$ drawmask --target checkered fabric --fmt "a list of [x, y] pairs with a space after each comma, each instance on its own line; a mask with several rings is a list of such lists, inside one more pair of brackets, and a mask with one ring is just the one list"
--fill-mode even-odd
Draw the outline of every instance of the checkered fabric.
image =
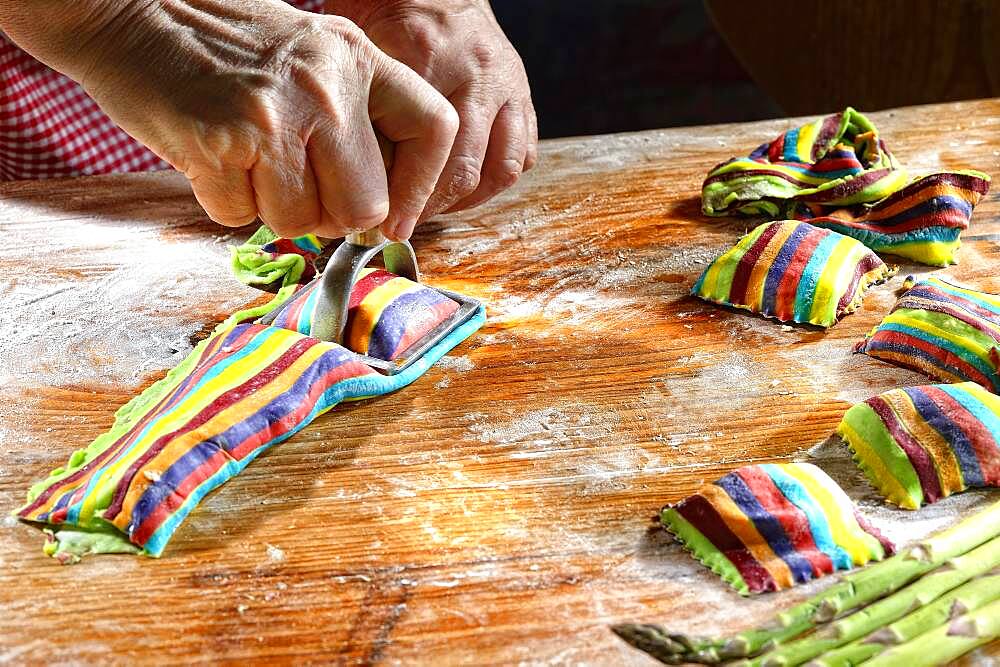
[[[44, 65], [20, 49], [4, 35], [0, 34], [0, 180], [38, 179], [100, 174], [160, 170], [169, 168], [168, 164], [117, 126], [76, 82]], [[322, 11], [323, 0], [285, 0], [301, 9], [316, 12]]]

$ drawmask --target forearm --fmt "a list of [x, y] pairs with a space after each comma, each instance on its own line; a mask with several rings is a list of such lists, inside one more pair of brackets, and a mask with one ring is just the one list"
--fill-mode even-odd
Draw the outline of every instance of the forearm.
[[30, 0], [0, 0], [0, 29], [20, 47], [45, 64], [78, 80], [83, 77], [92, 64], [91, 47], [103, 37], [119, 21], [148, 7], [155, 0]]

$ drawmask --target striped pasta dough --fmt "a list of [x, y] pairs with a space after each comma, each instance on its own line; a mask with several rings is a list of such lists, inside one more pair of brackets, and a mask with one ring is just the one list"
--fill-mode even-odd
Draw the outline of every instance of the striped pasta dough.
[[[394, 360], [405, 352], [408, 348], [451, 316], [459, 307], [458, 303], [437, 291], [382, 269], [366, 268], [362, 272], [352, 291], [344, 334], [344, 345], [355, 352], [386, 360]], [[281, 309], [272, 321], [273, 325], [307, 334], [311, 333], [312, 317], [320, 293], [317, 280], [296, 293]]]
[[734, 215], [763, 216], [768, 219], [800, 219], [851, 236], [876, 251], [890, 253], [935, 266], [956, 264], [961, 232], [969, 227], [974, 207], [989, 189], [990, 177], [981, 172], [970, 170], [934, 173], [912, 180], [894, 159], [873, 124], [862, 114], [850, 108], [784, 133], [771, 142], [761, 145], [747, 157], [733, 158], [713, 168], [702, 185], [703, 212], [711, 216]]
[[875, 126], [862, 114], [848, 107], [844, 112], [831, 115], [782, 134], [770, 143], [763, 144], [746, 157], [730, 159], [712, 169], [704, 182], [702, 192], [704, 214], [713, 216], [734, 214], [764, 215], [773, 219], [787, 215], [787, 205], [792, 201], [816, 203], [828, 206], [843, 206], [877, 201], [906, 185], [907, 177], [881, 139]]
[[342, 400], [368, 394], [379, 375], [342, 347], [278, 328], [242, 323], [205, 341], [147, 397], [142, 408], [127, 409], [109, 432], [73, 456], [67, 469], [59, 469], [31, 490], [28, 504], [17, 513], [21, 519], [58, 525], [67, 523], [85, 530], [117, 530], [150, 555], [159, 555], [173, 531], [204, 495], [244, 467], [264, 449], [292, 435], [319, 414]]
[[915, 509], [971, 487], [1000, 486], [1000, 398], [973, 382], [932, 385], [892, 390], [853, 406], [845, 415], [837, 432], [850, 448], [856, 461], [873, 485], [888, 501], [907, 509]]
[[[182, 522], [205, 495], [237, 474], [261, 452], [287, 439], [337, 403], [390, 393], [414, 381], [442, 356], [478, 329], [486, 319], [482, 310], [443, 339], [402, 372], [386, 377], [364, 364], [357, 352], [391, 361], [456, 311], [459, 304], [434, 290], [378, 269], [366, 269], [352, 292], [345, 347], [308, 336], [315, 282], [305, 287], [300, 283], [315, 273], [315, 262], [323, 243], [313, 235], [283, 240], [262, 226], [249, 242], [233, 251], [233, 267], [237, 277], [249, 284], [280, 286], [275, 297], [265, 305], [235, 313], [165, 377], [117, 411], [113, 427], [29, 490], [28, 503], [16, 513], [21, 519], [49, 527], [46, 551], [63, 562], [72, 562], [89, 553], [127, 552], [159, 557]], [[250, 322], [276, 314], [276, 326]]]
[[821, 205], [801, 205], [793, 217], [855, 238], [877, 252], [889, 253], [934, 266], [948, 266], [957, 262], [961, 232], [969, 227], [973, 209], [989, 189], [990, 178], [981, 172], [965, 171], [932, 174], [919, 179], [876, 203], [830, 210]]
[[834, 572], [881, 559], [893, 552], [893, 546], [860, 514], [840, 487], [820, 469], [807, 463], [753, 465], [739, 468], [712, 483], [703, 485], [697, 492], [675, 505], [665, 507], [661, 513], [661, 522], [700, 562], [720, 576], [742, 595], [785, 589]]
[[933, 276], [919, 281], [910, 276], [904, 284], [906, 290], [899, 299], [890, 314], [856, 347], [854, 351], [901, 366], [916, 370], [940, 381], [951, 382], [973, 381], [995, 393], [1000, 393], [1000, 296], [960, 287]]
[[164, 378], [118, 411], [115, 424], [88, 447], [74, 453], [66, 467], [57, 469], [30, 489], [27, 504], [16, 513], [23, 520], [54, 526], [58, 531], [48, 550], [66, 562], [90, 552], [130, 551], [158, 557], [182, 521], [206, 494], [237, 474], [261, 452], [290, 437], [337, 403], [385, 394], [411, 383], [447, 352], [483, 324], [482, 314], [461, 326], [404, 372], [387, 377], [364, 365], [356, 354], [342, 347], [281, 328], [256, 324], [225, 324]]
[[831, 327], [842, 317], [855, 311], [861, 304], [865, 292], [870, 286], [887, 280], [894, 272], [868, 248], [851, 238], [798, 221], [777, 221], [759, 226], [711, 264], [695, 284], [692, 294], [709, 301], [744, 309], [783, 321], [791, 321]]

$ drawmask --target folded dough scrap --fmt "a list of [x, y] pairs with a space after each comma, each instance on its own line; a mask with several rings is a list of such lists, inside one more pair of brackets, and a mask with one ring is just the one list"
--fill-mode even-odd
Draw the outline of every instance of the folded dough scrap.
[[903, 285], [905, 290], [888, 316], [855, 348], [856, 352], [921, 372], [937, 380], [948, 382], [974, 381], [994, 393], [1000, 393], [1000, 296], [964, 288], [934, 277], [918, 280], [910, 276]]
[[703, 485], [697, 492], [675, 505], [665, 507], [661, 514], [661, 522], [703, 564], [721, 577], [742, 595], [784, 589], [839, 570], [844, 570], [892, 555], [894, 548], [858, 511], [840, 487], [820, 469], [809, 463], [751, 465], [740, 468], [712, 483]]
[[780, 320], [830, 327], [860, 307], [865, 291], [871, 286], [888, 280], [895, 272], [863, 244], [846, 236], [798, 221], [777, 221], [760, 225], [728, 251], [712, 262], [695, 284], [692, 294], [708, 301], [744, 309]]
[[858, 404], [847, 411], [837, 431], [850, 448], [857, 463], [877, 490], [889, 501], [906, 509], [915, 509], [971, 487], [1000, 486], [1000, 397], [971, 382], [955, 384], [932, 385], [892, 390]]
[[821, 204], [802, 204], [795, 207], [792, 217], [854, 237], [873, 250], [911, 259], [931, 266], [947, 266], [956, 263], [956, 256], [961, 245], [960, 234], [969, 226], [973, 209], [989, 189], [990, 178], [979, 172], [962, 171], [932, 174], [921, 178], [876, 203], [830, 210]]
[[981, 172], [969, 170], [929, 174], [912, 181], [889, 151], [874, 125], [862, 114], [849, 107], [844, 112], [826, 117], [787, 132], [742, 158], [734, 158], [715, 167], [704, 181], [702, 192], [704, 214], [715, 216], [741, 214], [777, 219], [790, 218], [806, 220], [853, 237], [877, 251], [891, 253], [935, 266], [954, 265], [961, 231], [968, 228], [974, 206], [988, 190], [991, 177]]
[[292, 239], [279, 237], [266, 226], [261, 226], [244, 244], [232, 248], [232, 269], [237, 278], [246, 284], [266, 286], [281, 281], [281, 285], [306, 283], [316, 275], [316, 259], [323, 250], [323, 242], [312, 233]]
[[[28, 503], [16, 513], [22, 520], [47, 525], [46, 552], [64, 562], [75, 562], [85, 554], [127, 552], [159, 557], [181, 523], [205, 495], [233, 477], [262, 452], [288, 438], [338, 403], [386, 394], [408, 385], [485, 322], [482, 310], [401, 373], [387, 377], [365, 365], [355, 351], [281, 327], [251, 322], [287, 302], [294, 306], [295, 281], [306, 275], [305, 265], [285, 258], [277, 268], [261, 269], [260, 277], [277, 270], [285, 286], [268, 305], [234, 314], [163, 378], [117, 411], [114, 426], [29, 490]], [[378, 297], [377, 290], [364, 285], [351, 297], [354, 339], [363, 343], [363, 352], [388, 359], [404, 350], [413, 334], [446, 319], [452, 311], [438, 303], [428, 309], [405, 295], [435, 292], [382, 271], [374, 282], [396, 286]], [[301, 254], [293, 250], [281, 256]]]

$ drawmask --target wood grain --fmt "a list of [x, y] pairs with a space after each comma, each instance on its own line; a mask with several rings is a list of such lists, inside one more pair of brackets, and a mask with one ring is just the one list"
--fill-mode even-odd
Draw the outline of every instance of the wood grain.
[[[512, 190], [482, 209], [433, 221], [419, 232], [415, 243], [429, 282], [480, 297], [489, 305], [489, 324], [414, 385], [394, 395], [337, 409], [266, 455], [208, 499], [185, 523], [161, 560], [106, 556], [63, 568], [41, 554], [39, 532], [8, 518], [0, 526], [0, 662], [27, 663], [159, 662], [640, 664], [647, 660], [612, 637], [607, 625], [628, 620], [665, 622], [683, 631], [708, 632], [744, 628], [827, 584], [826, 580], [789, 592], [744, 601], [699, 567], [651, 523], [657, 509], [741, 463], [799, 458], [828, 439], [845, 408], [873, 393], [922, 381], [920, 376], [850, 353], [850, 348], [890, 307], [904, 274], [871, 294], [862, 310], [829, 331], [788, 327], [693, 300], [687, 292], [707, 263], [746, 230], [745, 222], [708, 220], [699, 215], [699, 187], [707, 168], [775, 136], [794, 120], [547, 141], [541, 165]], [[261, 294], [236, 283], [227, 272], [227, 245], [240, 240], [206, 221], [180, 176], [157, 174], [0, 185], [0, 291], [5, 307], [0, 315], [0, 507], [13, 511], [31, 484], [110, 425], [116, 408], [179, 361], [208, 327]], [[1000, 99], [898, 110], [873, 115], [900, 160], [915, 169], [974, 167], [1000, 175]], [[912, 514], [883, 508], [834, 442], [816, 449], [826, 467], [892, 537], [907, 542], [996, 497], [969, 492]], [[945, 274], [1000, 292], [1000, 204], [993, 193], [978, 207], [959, 265]]]

